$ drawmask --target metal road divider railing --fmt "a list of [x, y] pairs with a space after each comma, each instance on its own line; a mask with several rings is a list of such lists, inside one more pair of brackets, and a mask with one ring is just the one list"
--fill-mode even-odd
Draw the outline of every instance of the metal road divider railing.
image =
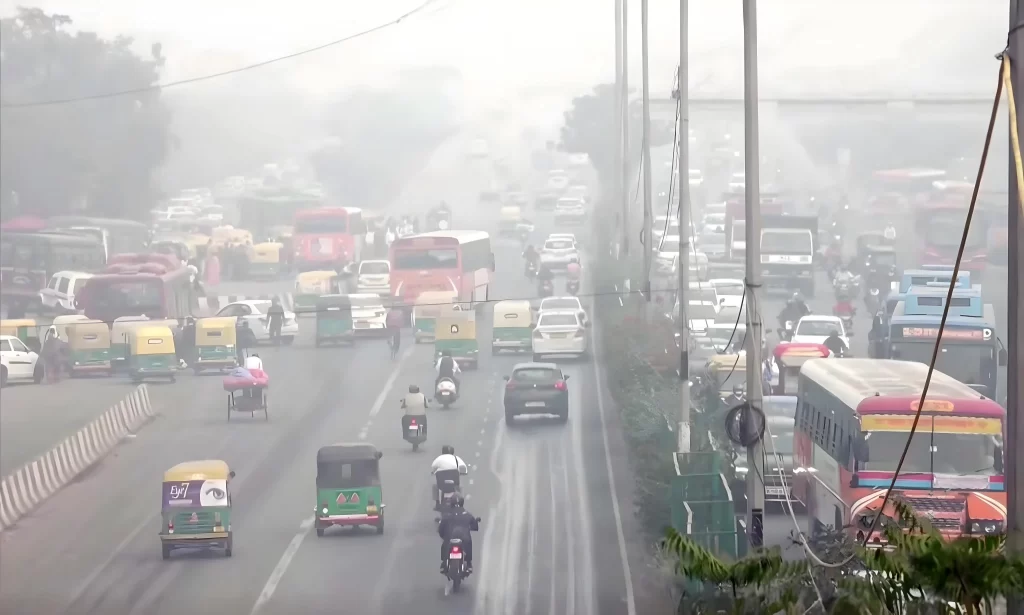
[[48, 452], [0, 481], [0, 532], [11, 527], [113, 450], [127, 435], [132, 434], [155, 416], [156, 412], [151, 403], [147, 386], [143, 383], [116, 405]]

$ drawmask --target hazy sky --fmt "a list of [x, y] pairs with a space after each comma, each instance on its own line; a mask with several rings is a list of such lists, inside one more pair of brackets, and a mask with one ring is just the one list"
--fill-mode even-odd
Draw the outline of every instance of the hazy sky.
[[[992, 87], [995, 64], [991, 57], [1004, 45], [1008, 9], [1005, 0], [861, 0], [855, 3], [830, 0], [763, 0], [759, 4], [761, 96], [796, 94], [890, 94], [986, 92]], [[347, 84], [383, 80], [396, 66], [440, 64], [461, 68], [470, 91], [496, 101], [525, 86], [574, 91], [613, 76], [613, 0], [436, 0], [428, 9], [398, 26], [334, 48], [288, 62], [286, 70], [258, 71], [232, 81], [232, 87], [244, 86], [245, 79], [286, 79], [313, 95], [332, 92]], [[161, 41], [169, 61], [165, 78], [173, 80], [230, 68], [314, 46], [390, 20], [420, 4], [423, 0], [386, 0], [372, 3], [316, 0], [265, 3], [236, 0], [156, 2], [149, 0], [104, 0], [91, 5], [74, 0], [40, 0], [26, 4], [70, 15], [80, 28], [135, 36], [146, 50], [150, 42]], [[696, 0], [690, 3], [691, 84], [695, 92], [740, 93], [742, 81], [741, 0]], [[652, 0], [650, 21], [652, 94], [668, 92], [678, 54], [678, 2]], [[640, 1], [630, 0], [631, 81], [640, 85]], [[8, 16], [21, 1], [0, 0], [0, 13]], [[187, 88], [217, 87], [211, 82]]]

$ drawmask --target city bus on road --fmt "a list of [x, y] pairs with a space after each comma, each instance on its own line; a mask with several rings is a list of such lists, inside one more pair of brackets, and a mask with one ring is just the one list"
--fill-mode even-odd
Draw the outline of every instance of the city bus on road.
[[[996, 399], [998, 388], [998, 367], [1006, 365], [1007, 355], [997, 335], [995, 311], [991, 304], [984, 304], [980, 290], [974, 288], [954, 289], [936, 365], [937, 369], [970, 386], [985, 396]], [[914, 286], [905, 296], [903, 301], [899, 302], [889, 320], [887, 358], [929, 363], [938, 337], [939, 326], [949, 290], [941, 286]]]
[[877, 214], [893, 215], [905, 210], [909, 207], [930, 197], [934, 190], [933, 184], [946, 178], [947, 174], [945, 170], [926, 168], [901, 168], [874, 171], [872, 179], [872, 197], [868, 200], [867, 209], [872, 215]]
[[109, 325], [118, 318], [129, 316], [145, 316], [152, 320], [163, 319], [183, 319], [193, 315], [198, 306], [198, 300], [193, 284], [190, 270], [171, 256], [159, 254], [118, 255], [103, 273], [93, 276], [76, 296], [78, 304], [88, 318], [103, 321]]
[[[919, 241], [919, 262], [953, 267], [959, 250], [969, 205], [970, 194], [950, 193], [937, 193], [933, 197], [916, 204], [914, 208], [916, 234]], [[984, 215], [975, 215], [972, 219], [961, 263], [961, 269], [978, 273], [984, 271], [988, 260], [988, 233], [989, 219]]]
[[[877, 359], [815, 359], [804, 364], [800, 374], [794, 443], [794, 496], [805, 504], [813, 535], [828, 527], [845, 527], [858, 541], [863, 541], [875, 515], [884, 514], [869, 543], [884, 547], [885, 537], [879, 529], [896, 517], [892, 509], [879, 510], [909, 436], [929, 366], [918, 362]], [[1008, 513], [1003, 463], [1004, 408], [936, 369], [905, 462], [896, 481], [893, 496], [908, 504], [919, 515], [926, 516], [934, 527], [949, 539], [964, 535], [981, 536], [1003, 532]]]
[[349, 207], [326, 207], [298, 211], [295, 216], [292, 239], [294, 254], [294, 262], [300, 271], [332, 269], [337, 269], [360, 260], [362, 243], [366, 231], [362, 218], [362, 212], [359, 208]]
[[10, 318], [20, 318], [28, 309], [41, 306], [40, 291], [45, 288], [54, 273], [66, 270], [93, 273], [103, 270], [106, 261], [104, 245], [92, 237], [77, 233], [52, 231], [36, 232], [5, 232], [0, 235], [0, 295]]
[[495, 263], [489, 234], [481, 231], [458, 230], [454, 231], [435, 231], [396, 239], [390, 247], [391, 281], [392, 295], [398, 304], [412, 307], [420, 293], [428, 291], [455, 291], [458, 295], [458, 302], [472, 304], [488, 301]]

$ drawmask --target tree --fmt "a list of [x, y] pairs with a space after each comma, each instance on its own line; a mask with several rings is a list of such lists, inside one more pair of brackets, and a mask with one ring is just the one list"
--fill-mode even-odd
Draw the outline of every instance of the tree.
[[[338, 102], [326, 113], [327, 123], [325, 133], [333, 143], [316, 153], [313, 158], [320, 180], [334, 193], [346, 201], [340, 204], [378, 208], [385, 207], [400, 194], [406, 180], [421, 169], [438, 146], [457, 132], [456, 108], [449, 96], [443, 79], [450, 76], [435, 69], [424, 69], [425, 74], [412, 70], [403, 73], [399, 85], [393, 88], [364, 90], [353, 93]], [[427, 80], [428, 75], [438, 77]]]
[[[612, 84], [601, 84], [594, 87], [591, 93], [574, 98], [570, 108], [565, 112], [559, 147], [566, 152], [587, 153], [600, 177], [608, 177], [615, 173], [614, 163], [618, 125], [616, 110], [616, 86]], [[629, 107], [630, 129], [630, 151], [635, 160], [639, 154], [642, 131], [642, 101], [632, 100]], [[652, 121], [651, 146], [657, 147], [672, 143], [672, 126]]]
[[[5, 107], [0, 114], [0, 174], [5, 202], [17, 201], [21, 213], [54, 214], [82, 208], [93, 214], [138, 218], [146, 214], [154, 197], [153, 174], [165, 158], [170, 140], [168, 129], [170, 117], [157, 89], [129, 95], [53, 105], [31, 106], [32, 102], [81, 97], [156, 85], [164, 61], [159, 44], [153, 46], [150, 59], [140, 57], [131, 50], [132, 39], [124, 37], [106, 41], [93, 32], [68, 32], [72, 19], [66, 15], [48, 14], [37, 8], [19, 8], [16, 17], [0, 19], [0, 99]], [[20, 213], [5, 206], [4, 216]]]

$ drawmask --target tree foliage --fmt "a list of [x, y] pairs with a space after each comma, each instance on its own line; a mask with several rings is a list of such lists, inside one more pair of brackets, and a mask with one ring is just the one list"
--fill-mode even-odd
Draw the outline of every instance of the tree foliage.
[[[590, 93], [574, 98], [569, 109], [565, 113], [560, 139], [560, 148], [568, 152], [588, 154], [600, 177], [611, 177], [614, 173], [618, 124], [616, 106], [616, 86], [612, 84], [599, 84]], [[631, 159], [635, 160], [641, 143], [642, 125], [642, 107], [640, 101], [634, 100], [629, 105]], [[651, 147], [658, 147], [672, 142], [672, 126], [652, 120]]]
[[332, 142], [314, 155], [313, 159], [320, 179], [333, 193], [342, 197], [348, 205], [376, 208], [385, 206], [398, 195], [403, 186], [403, 180], [423, 167], [437, 147], [457, 132], [457, 108], [447, 92], [444, 81], [423, 78], [421, 74], [404, 74], [399, 84], [393, 88], [370, 89], [353, 92], [337, 102], [326, 113], [325, 133]]
[[69, 30], [73, 20], [66, 15], [48, 14], [38, 8], [19, 8], [16, 16], [0, 20], [0, 98], [4, 105], [16, 105], [0, 111], [0, 176], [5, 216], [21, 213], [56, 214], [83, 207], [95, 215], [141, 217], [149, 210], [154, 195], [153, 174], [165, 159], [170, 143], [168, 110], [162, 103], [159, 90], [58, 105], [15, 107], [36, 101], [73, 98], [153, 86], [164, 63], [159, 44], [153, 46], [149, 59], [138, 56], [131, 48], [133, 40], [122, 36], [108, 41], [93, 32]]

